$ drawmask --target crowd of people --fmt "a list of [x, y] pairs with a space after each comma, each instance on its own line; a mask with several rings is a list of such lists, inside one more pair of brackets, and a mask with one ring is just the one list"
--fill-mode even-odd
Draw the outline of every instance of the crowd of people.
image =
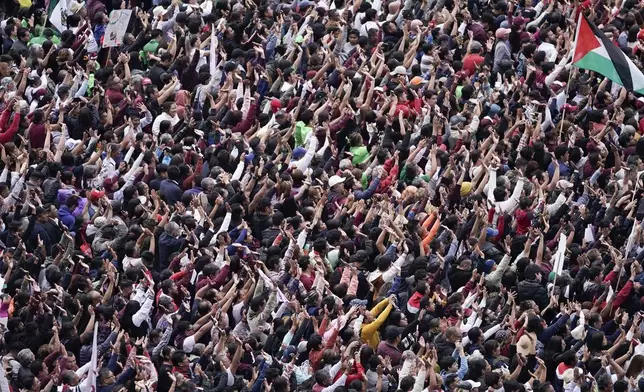
[[[572, 65], [577, 25], [582, 14], [640, 69], [644, 55], [644, 6], [636, 0], [321, 0], [269, 1], [247, 0], [72, 0], [8, 0], [1, 2], [0, 115], [0, 392], [176, 392], [180, 391], [449, 392], [643, 392], [644, 232], [644, 185], [644, 98], [599, 74]], [[132, 10], [126, 31], [110, 31], [110, 12]], [[64, 13], [52, 22], [53, 8]]]

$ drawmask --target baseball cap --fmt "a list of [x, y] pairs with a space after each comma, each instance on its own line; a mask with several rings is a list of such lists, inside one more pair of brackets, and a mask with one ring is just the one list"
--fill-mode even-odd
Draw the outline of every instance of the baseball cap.
[[361, 300], [356, 298], [356, 299], [351, 300], [349, 304], [350, 307], [366, 306], [368, 302], [367, 300]]
[[456, 386], [456, 388], [460, 389], [471, 390], [475, 388], [481, 387], [481, 383], [470, 380], [464, 380], [466, 381], [459, 382]]
[[92, 190], [90, 193], [90, 198], [93, 199], [98, 199], [102, 198], [105, 194], [105, 191], [101, 190]]
[[328, 181], [328, 184], [330, 188], [331, 188], [336, 185], [342, 183], [346, 180], [344, 177], [340, 177], [340, 176], [335, 175], [331, 177], [330, 177]]
[[497, 39], [500, 38], [502, 38], [510, 34], [511, 30], [512, 29], [506, 28], [499, 28], [498, 30], [497, 28], [495, 35]]
[[562, 89], [566, 87], [566, 82], [556, 81], [554, 81], [551, 87], [554, 92], [557, 93]]
[[492, 271], [493, 266], [495, 265], [495, 261], [491, 259], [489, 259], [485, 261], [482, 266], [482, 272], [486, 273], [486, 274]]
[[396, 67], [395, 67], [394, 71], [390, 72], [391, 77], [392, 76], [399, 75], [403, 75], [407, 74], [407, 69], [403, 66], [398, 66]]
[[467, 121], [467, 119], [463, 116], [457, 115], [455, 115], [451, 117], [449, 121], [450, 125], [453, 126], [459, 124], [459, 123]]
[[486, 127], [495, 124], [496, 124], [496, 120], [495, 120], [488, 116], [485, 116], [480, 122], [479, 126]]
[[165, 8], [162, 6], [158, 6], [154, 8], [152, 12], [155, 19], [156, 18], [157, 18], [165, 13]]
[[427, 81], [423, 79], [423, 78], [419, 76], [416, 76], [411, 79], [410, 83], [409, 83], [411, 87], [419, 87], [427, 83]]
[[297, 160], [303, 157], [306, 153], [306, 149], [302, 147], [298, 147], [293, 150], [292, 157], [293, 159]]
[[525, 24], [527, 20], [521, 16], [518, 16], [513, 18], [512, 23], [515, 26], [520, 26]]

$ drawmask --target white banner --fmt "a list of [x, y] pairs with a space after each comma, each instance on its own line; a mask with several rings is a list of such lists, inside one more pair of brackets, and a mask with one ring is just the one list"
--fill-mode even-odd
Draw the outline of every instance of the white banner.
[[68, 9], [66, 0], [59, 0], [55, 7], [53, 8], [49, 17], [50, 23], [58, 30], [59, 34], [68, 29], [67, 26], [67, 21]]
[[102, 47], [111, 47], [120, 46], [123, 42], [123, 38], [126, 32], [131, 16], [132, 10], [115, 10], [111, 12], [108, 25], [105, 31]]

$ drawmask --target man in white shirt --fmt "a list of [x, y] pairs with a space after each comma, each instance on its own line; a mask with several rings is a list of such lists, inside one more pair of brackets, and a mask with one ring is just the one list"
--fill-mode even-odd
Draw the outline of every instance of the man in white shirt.
[[536, 50], [545, 52], [545, 60], [548, 62], [555, 62], [557, 58], [558, 50], [556, 46], [552, 43], [556, 43], [556, 38], [552, 30], [550, 28], [544, 29], [539, 32], [540, 39], [542, 42]]
[[163, 111], [154, 121], [152, 127], [152, 131], [155, 138], [159, 137], [159, 131], [161, 122], [166, 121], [170, 121], [171, 126], [175, 126], [180, 120], [177, 114], [177, 110], [175, 102], [165, 102], [162, 106]]

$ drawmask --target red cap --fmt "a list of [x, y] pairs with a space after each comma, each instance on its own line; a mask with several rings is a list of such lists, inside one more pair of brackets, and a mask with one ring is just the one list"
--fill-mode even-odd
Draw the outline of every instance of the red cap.
[[635, 101], [635, 105], [638, 110], [644, 107], [644, 98], [640, 97]]
[[92, 190], [90, 193], [90, 199], [98, 199], [102, 198], [105, 194], [105, 191], [101, 190]]
[[271, 106], [271, 110], [274, 114], [275, 113], [280, 110], [282, 106], [280, 100], [275, 98], [273, 99], [272, 99], [270, 104]]
[[518, 17], [514, 17], [512, 21], [512, 24], [516, 26], [520, 26], [525, 24], [527, 20], [521, 16], [516, 16]]

